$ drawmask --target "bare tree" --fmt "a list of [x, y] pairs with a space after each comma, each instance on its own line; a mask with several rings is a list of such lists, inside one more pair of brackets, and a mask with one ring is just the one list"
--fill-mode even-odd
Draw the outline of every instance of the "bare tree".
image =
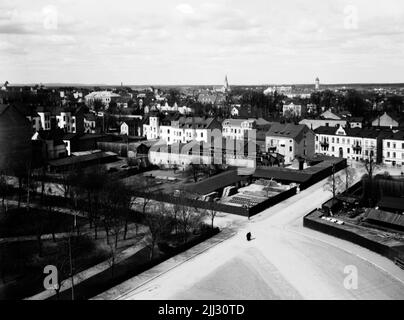
[[209, 204], [209, 206], [207, 210], [206, 209], [206, 213], [209, 217], [211, 222], [211, 229], [215, 228], [214, 227], [214, 220], [216, 217], [218, 213], [215, 208], [215, 202], [211, 201], [207, 203]]
[[183, 241], [184, 243], [188, 240], [188, 236], [191, 230], [195, 229], [198, 225], [199, 226], [202, 220], [202, 216], [201, 213], [193, 208], [189, 207], [185, 205], [181, 205], [178, 216], [178, 224], [181, 230], [181, 232], [183, 237]]
[[345, 169], [344, 171], [345, 175], [345, 189], [348, 190], [352, 185], [354, 183], [357, 176], [356, 174], [356, 170], [351, 167], [348, 165]]
[[160, 240], [162, 240], [171, 233], [173, 224], [172, 225], [172, 220], [168, 213], [168, 211], [163, 203], [159, 203], [153, 212], [150, 212], [145, 215], [144, 220], [149, 229], [150, 260], [154, 259], [154, 253], [156, 245]]
[[324, 190], [332, 192], [333, 196], [332, 200], [333, 199], [336, 199], [335, 198], [338, 193], [342, 191], [343, 185], [343, 181], [339, 175], [336, 175], [335, 170], [335, 165], [333, 165], [332, 170], [332, 175], [328, 178], [326, 183], [324, 186]]
[[2, 206], [3, 212], [7, 213], [6, 202], [6, 197], [9, 191], [9, 186], [7, 182], [7, 177], [4, 172], [1, 172], [0, 175], [0, 194], [2, 201]]
[[374, 173], [379, 167], [376, 162], [374, 158], [374, 150], [370, 150], [369, 154], [367, 159], [365, 159], [364, 166], [365, 169], [367, 174], [366, 173], [365, 180], [367, 177], [368, 185], [368, 190], [369, 190], [367, 194], [369, 205], [371, 207], [373, 206], [375, 197], [373, 180], [374, 182]]
[[105, 187], [103, 193], [103, 200], [104, 224], [106, 229], [107, 235], [107, 243], [109, 243], [108, 236], [110, 231], [113, 235], [115, 240], [115, 250], [118, 246], [119, 235], [123, 230], [127, 230], [127, 226], [128, 212], [131, 204], [131, 198], [129, 190], [122, 182], [118, 181], [114, 181]]

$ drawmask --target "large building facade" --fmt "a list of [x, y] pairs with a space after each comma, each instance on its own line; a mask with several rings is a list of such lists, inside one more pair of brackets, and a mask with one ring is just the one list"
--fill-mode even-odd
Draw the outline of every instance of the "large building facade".
[[320, 153], [325, 155], [350, 159], [358, 161], [362, 161], [372, 156], [380, 162], [381, 160], [380, 153], [381, 149], [380, 142], [380, 132], [372, 129], [350, 128], [339, 126], [338, 128], [326, 127], [320, 127], [315, 130], [316, 137], [315, 142], [315, 147], [316, 153]]
[[314, 132], [304, 125], [287, 124], [273, 123], [266, 135], [266, 151], [272, 153], [277, 153], [283, 156], [285, 164], [290, 164], [298, 157], [309, 157], [313, 156], [315, 152], [314, 141]]

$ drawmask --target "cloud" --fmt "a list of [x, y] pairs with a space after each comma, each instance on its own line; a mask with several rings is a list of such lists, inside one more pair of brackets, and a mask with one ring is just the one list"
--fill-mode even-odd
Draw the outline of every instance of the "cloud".
[[187, 15], [189, 15], [194, 14], [195, 12], [192, 6], [188, 4], [184, 3], [180, 4], [175, 8], [182, 14]]

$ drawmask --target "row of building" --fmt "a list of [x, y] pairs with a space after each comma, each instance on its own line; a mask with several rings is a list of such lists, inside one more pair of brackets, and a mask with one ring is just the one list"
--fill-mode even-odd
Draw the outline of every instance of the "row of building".
[[34, 132], [42, 131], [49, 131], [58, 128], [68, 133], [96, 133], [96, 117], [94, 113], [85, 113], [82, 107], [75, 109], [57, 107], [50, 110], [43, 107], [39, 107], [26, 118], [30, 121]]
[[312, 130], [308, 124], [300, 124], [268, 122], [263, 119], [227, 119], [221, 122], [214, 118], [198, 118], [184, 117], [170, 123], [160, 123], [160, 119], [156, 116], [149, 118], [149, 124], [143, 124], [143, 130], [145, 137], [149, 140], [159, 139], [168, 145], [185, 144], [193, 142], [210, 143], [218, 131], [223, 139], [243, 141], [252, 140], [257, 145], [259, 152], [277, 158], [282, 158], [282, 162], [286, 165], [291, 164], [297, 157], [306, 158], [318, 154], [362, 161], [367, 159], [371, 156], [379, 163], [394, 165], [404, 165], [404, 132], [396, 128], [377, 126], [363, 128], [362, 125], [342, 121], [336, 126], [324, 125]]

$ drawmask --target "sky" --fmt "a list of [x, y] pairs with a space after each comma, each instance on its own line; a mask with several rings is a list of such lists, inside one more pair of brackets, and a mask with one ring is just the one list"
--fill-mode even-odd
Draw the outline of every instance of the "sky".
[[174, 85], [222, 84], [226, 74], [230, 84], [288, 84], [313, 83], [317, 76], [322, 83], [387, 83], [404, 82], [404, 0], [257, 0], [86, 0], [0, 0], [0, 82], [21, 83], [78, 83], [89, 84]]

